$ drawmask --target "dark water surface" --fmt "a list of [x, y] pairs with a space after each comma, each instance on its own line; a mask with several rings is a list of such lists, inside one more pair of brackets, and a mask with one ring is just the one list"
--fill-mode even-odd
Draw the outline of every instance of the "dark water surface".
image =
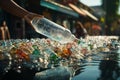
[[72, 80], [120, 80], [120, 50], [113, 52], [103, 52], [96, 54], [93, 55], [86, 58], [86, 60], [81, 64], [80, 69], [76, 75]]

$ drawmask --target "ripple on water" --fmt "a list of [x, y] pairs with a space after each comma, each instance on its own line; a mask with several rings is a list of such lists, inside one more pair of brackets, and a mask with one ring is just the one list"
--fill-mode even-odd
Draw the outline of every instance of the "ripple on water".
[[74, 76], [72, 80], [114, 80], [112, 79], [116, 80], [120, 80], [120, 53], [114, 52], [100, 52], [102, 53], [95, 54], [91, 56], [88, 56], [80, 67], [81, 69], [79, 71], [79, 75], [78, 73], [75, 77]]

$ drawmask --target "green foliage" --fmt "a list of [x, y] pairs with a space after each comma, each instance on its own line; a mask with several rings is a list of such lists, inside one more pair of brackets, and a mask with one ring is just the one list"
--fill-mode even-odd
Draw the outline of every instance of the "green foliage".
[[106, 22], [110, 23], [111, 22], [118, 17], [118, 12], [119, 4], [119, 0], [102, 0], [103, 5], [102, 3], [103, 10], [104, 8], [106, 12]]

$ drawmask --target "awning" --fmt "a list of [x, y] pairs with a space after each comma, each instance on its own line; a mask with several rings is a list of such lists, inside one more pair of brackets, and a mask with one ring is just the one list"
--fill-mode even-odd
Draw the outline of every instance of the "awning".
[[86, 16], [86, 14], [76, 6], [73, 4], [70, 3], [68, 4], [70, 8], [71, 8], [75, 11], [81, 15]]
[[75, 5], [71, 3], [68, 4], [70, 8], [71, 8], [75, 11], [81, 15], [82, 13], [83, 16], [87, 16], [91, 18], [96, 21], [98, 21], [98, 18], [96, 17], [86, 10], [82, 8], [79, 8]]
[[96, 21], [98, 21], [98, 18], [93, 15], [88, 11], [84, 9], [81, 8], [82, 11], [89, 17]]
[[57, 11], [67, 14], [68, 14], [75, 17], [79, 17], [79, 14], [71, 9], [71, 8], [68, 7], [63, 5], [50, 0], [41, 0], [40, 3], [40, 5], [51, 9]]

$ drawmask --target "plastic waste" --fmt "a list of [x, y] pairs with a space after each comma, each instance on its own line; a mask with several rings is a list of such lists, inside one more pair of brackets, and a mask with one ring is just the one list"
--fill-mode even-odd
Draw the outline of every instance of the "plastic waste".
[[36, 32], [37, 32], [51, 39], [59, 42], [63, 44], [66, 43], [70, 42], [75, 40], [76, 38], [71, 32], [70, 30], [63, 27], [45, 18], [41, 18], [43, 19], [39, 18], [35, 17], [35, 19], [34, 17], [31, 23], [33, 26]]
[[74, 69], [70, 67], [62, 66], [58, 66], [60, 67], [57, 67], [50, 69], [40, 72], [36, 73], [35, 76], [34, 80], [71, 80], [72, 76], [73, 78], [74, 73]]

